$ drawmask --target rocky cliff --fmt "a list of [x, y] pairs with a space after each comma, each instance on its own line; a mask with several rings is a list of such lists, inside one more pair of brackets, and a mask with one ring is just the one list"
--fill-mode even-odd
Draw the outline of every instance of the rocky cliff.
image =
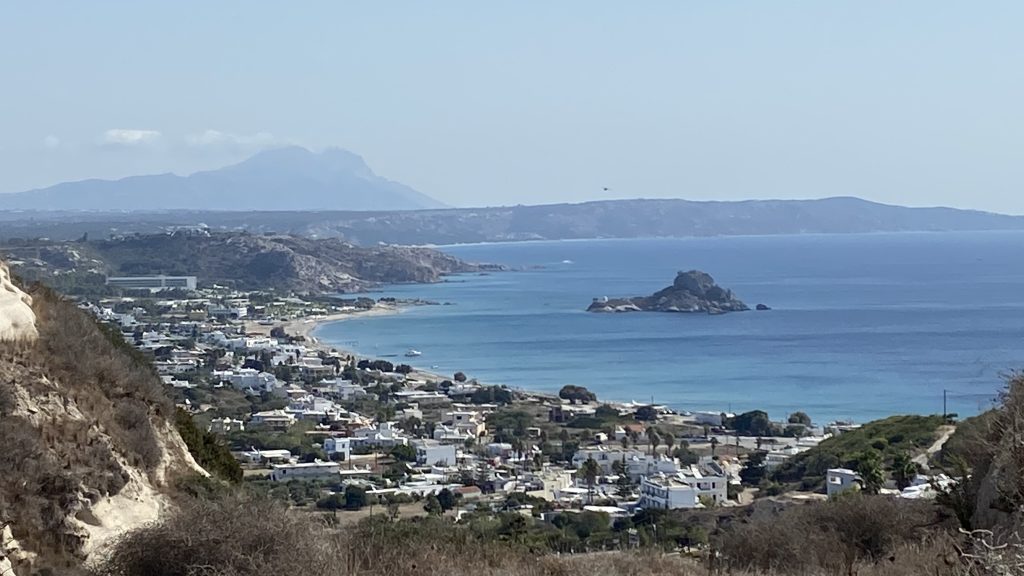
[[36, 320], [31, 307], [32, 299], [13, 283], [7, 263], [0, 261], [0, 341], [33, 340], [37, 337]]
[[597, 298], [588, 308], [588, 312], [623, 312], [646, 311], [719, 314], [727, 312], [750, 310], [748, 306], [733, 295], [732, 291], [718, 286], [710, 275], [702, 271], [692, 270], [687, 272], [679, 272], [672, 285], [649, 296], [625, 298]]
[[0, 573], [25, 575], [49, 569], [53, 573], [72, 573], [83, 561], [100, 554], [123, 532], [156, 520], [171, 503], [167, 488], [181, 475], [205, 474], [192, 457], [172, 423], [173, 408], [152, 368], [130, 353], [130, 348], [94, 323], [91, 318], [49, 290], [41, 288], [32, 292], [31, 309], [24, 294], [18, 296], [18, 305], [0, 307], [0, 324], [19, 327], [0, 336], [0, 472], [0, 524], [4, 527], [0, 549]]

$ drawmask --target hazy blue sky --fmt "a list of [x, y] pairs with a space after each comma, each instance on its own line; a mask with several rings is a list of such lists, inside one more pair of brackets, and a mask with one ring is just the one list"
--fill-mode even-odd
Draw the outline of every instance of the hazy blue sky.
[[696, 199], [795, 198], [847, 195], [910, 205], [950, 205], [1024, 214], [1024, 2], [857, 1], [555, 2], [249, 2], [8, 2], [0, 10], [0, 191], [15, 191], [71, 179], [172, 171], [186, 173], [240, 159], [262, 147], [291, 142], [311, 147], [338, 145], [363, 155], [377, 172], [454, 205], [534, 203], [617, 197], [680, 197]]

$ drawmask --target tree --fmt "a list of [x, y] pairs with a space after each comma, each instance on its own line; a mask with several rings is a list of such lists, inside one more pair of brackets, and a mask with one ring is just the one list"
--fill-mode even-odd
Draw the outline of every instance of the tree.
[[473, 392], [470, 401], [475, 404], [507, 404], [512, 402], [514, 398], [511, 390], [505, 387], [497, 386], [484, 386]]
[[772, 425], [767, 413], [760, 410], [754, 410], [738, 415], [731, 419], [729, 423], [733, 429], [738, 434], [748, 436], [773, 436]]
[[596, 461], [590, 456], [584, 463], [581, 468], [581, 474], [588, 486], [589, 497], [589, 501], [592, 505], [593, 501], [594, 486], [598, 477], [600, 474], [600, 467]]
[[646, 433], [651, 450], [651, 454], [654, 455], [657, 453], [657, 448], [660, 443], [661, 438], [656, 428], [652, 427], [647, 429]]
[[675, 444], [676, 440], [674, 434], [670, 431], [666, 431], [663, 439], [667, 449], [667, 453], [671, 453]]
[[414, 416], [410, 416], [397, 422], [398, 428], [411, 435], [420, 436], [423, 428], [423, 422], [418, 418]]
[[761, 483], [765, 475], [766, 469], [765, 465], [766, 453], [762, 451], [757, 451], [750, 454], [740, 472], [740, 477], [742, 482], [747, 485], [755, 486]]
[[869, 450], [862, 453], [858, 459], [857, 466], [857, 471], [860, 476], [863, 483], [863, 488], [866, 493], [873, 494], [877, 494], [880, 490], [884, 482], [884, 478], [880, 455], [877, 451]]
[[409, 445], [400, 444], [393, 447], [389, 453], [390, 456], [396, 460], [407, 462], [415, 462], [417, 459], [415, 448]]
[[595, 394], [584, 387], [569, 384], [562, 387], [559, 393], [559, 398], [576, 402], [586, 403], [598, 400]]
[[606, 404], [600, 404], [595, 410], [595, 417], [600, 420], [606, 421], [607, 420], [614, 420], [619, 418], [619, 411], [611, 406]]
[[424, 505], [424, 509], [430, 516], [440, 516], [444, 511], [437, 496], [431, 493], [426, 499]]
[[690, 449], [688, 444], [684, 442], [681, 444], [672, 452], [672, 456], [680, 461], [683, 466], [699, 463], [699, 455]]
[[638, 430], [632, 429], [628, 431], [628, 435], [632, 444], [636, 447], [639, 443], [640, 435]]
[[635, 419], [642, 421], [654, 421], [658, 418], [658, 413], [656, 409], [652, 406], [641, 406], [636, 410], [635, 415]]
[[625, 460], [624, 453], [620, 461], [615, 461], [612, 465], [613, 470], [617, 476], [616, 487], [617, 485], [617, 495], [621, 498], [626, 498], [632, 493], [632, 483], [628, 471], [628, 466]]
[[719, 442], [717, 438], [718, 437], [712, 437], [710, 441], [711, 451], [711, 456], [715, 456], [717, 446], [718, 446]]
[[445, 488], [437, 493], [437, 500], [443, 511], [447, 511], [455, 508], [461, 495], [454, 492], [446, 488]]
[[349, 510], [359, 510], [368, 504], [368, 498], [365, 489], [354, 485], [350, 485], [346, 487], [344, 495], [345, 501], [345, 508]]
[[340, 494], [332, 494], [323, 498], [322, 498], [316, 502], [316, 507], [320, 509], [329, 510], [338, 510], [346, 507], [346, 503], [344, 495]]
[[453, 377], [454, 381], [462, 383], [467, 381], [467, 377], [463, 372], [459, 371], [454, 374]]
[[906, 453], [901, 452], [894, 456], [891, 469], [892, 476], [897, 486], [901, 490], [909, 486], [920, 471], [918, 464], [911, 459]]
[[810, 427], [812, 424], [811, 418], [803, 411], [798, 411], [791, 414], [788, 419], [788, 423], [793, 424], [800, 424], [806, 427]]

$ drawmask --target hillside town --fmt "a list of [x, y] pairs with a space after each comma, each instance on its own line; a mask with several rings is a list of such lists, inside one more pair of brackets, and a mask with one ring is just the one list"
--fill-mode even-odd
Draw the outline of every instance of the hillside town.
[[[555, 396], [484, 384], [459, 373], [447, 377], [415, 369], [402, 358], [365, 358], [318, 343], [310, 334], [317, 323], [356, 315], [393, 312], [404, 303], [389, 299], [311, 299], [260, 292], [242, 292], [218, 287], [195, 289], [195, 278], [110, 278], [111, 282], [134, 289], [135, 296], [82, 301], [79, 306], [119, 332], [123, 339], [148, 357], [182, 410], [229, 446], [242, 467], [244, 479], [296, 505], [335, 510], [358, 510], [378, 502], [398, 513], [456, 509], [459, 515], [477, 510], [512, 509], [542, 518], [563, 512], [598, 512], [613, 519], [630, 517], [639, 511], [729, 507], [750, 503], [758, 490], [778, 497], [822, 499], [866, 484], [860, 472], [836, 466], [827, 470], [817, 486], [803, 478], [803, 489], [785, 489], [762, 480], [798, 455], [818, 446], [824, 439], [859, 428], [851, 422], [817, 426], [803, 413], [792, 414], [786, 422], [772, 423], [754, 413], [678, 412], [663, 406], [633, 403], [602, 403], [584, 387], [567, 385]], [[948, 478], [924, 476], [920, 465], [903, 481], [877, 487], [879, 491], [906, 498], [929, 498]]]

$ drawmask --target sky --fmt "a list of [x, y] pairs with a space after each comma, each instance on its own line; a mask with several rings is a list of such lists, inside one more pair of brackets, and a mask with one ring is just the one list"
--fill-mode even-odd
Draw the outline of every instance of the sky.
[[669, 197], [695, 199], [806, 198], [846, 195], [912, 206], [942, 205], [1024, 214], [1024, 2], [882, 1], [529, 1], [505, 2], [456, 1], [264, 2], [260, 1], [84, 2], [3, 2], [0, 13], [0, 192], [14, 192], [75, 179], [169, 172], [185, 174], [238, 161], [264, 148], [295, 144], [315, 149], [336, 145], [362, 155], [376, 172], [455, 206], [530, 204], [612, 198]]

